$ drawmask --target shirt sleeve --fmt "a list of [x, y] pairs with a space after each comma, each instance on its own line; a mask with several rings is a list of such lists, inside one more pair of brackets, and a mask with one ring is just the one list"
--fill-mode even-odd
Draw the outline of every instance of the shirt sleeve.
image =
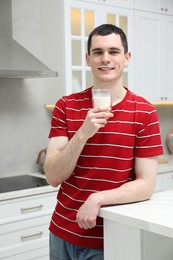
[[51, 127], [49, 134], [49, 138], [53, 137], [62, 136], [68, 136], [67, 130], [66, 115], [65, 104], [65, 100], [66, 99], [62, 98], [58, 100], [56, 104], [52, 114]]
[[157, 112], [154, 108], [153, 110], [148, 112], [143, 119], [143, 123], [141, 128], [136, 137], [135, 152], [135, 156], [138, 157], [149, 157], [161, 155], [163, 154], [163, 150], [161, 137], [160, 130], [160, 126], [158, 118]]

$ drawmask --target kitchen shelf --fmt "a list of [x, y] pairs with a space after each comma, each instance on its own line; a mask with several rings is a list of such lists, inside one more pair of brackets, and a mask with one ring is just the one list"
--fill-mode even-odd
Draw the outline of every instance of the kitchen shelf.
[[162, 101], [164, 102], [161, 101], [159, 102], [151, 102], [153, 105], [158, 106], [173, 106], [173, 102], [168, 102], [164, 101], [166, 102]]
[[[173, 106], [173, 102], [151, 102], [153, 105], [158, 106]], [[48, 111], [52, 113], [53, 110], [55, 106], [54, 104], [44, 104], [45, 109]]]

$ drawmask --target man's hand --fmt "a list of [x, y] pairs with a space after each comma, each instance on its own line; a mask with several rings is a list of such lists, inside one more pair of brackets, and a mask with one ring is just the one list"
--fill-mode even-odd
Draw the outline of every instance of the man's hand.
[[80, 132], [82, 132], [84, 137], [85, 135], [86, 139], [88, 139], [94, 135], [100, 128], [105, 126], [107, 123], [109, 118], [113, 117], [113, 113], [110, 112], [111, 108], [109, 107], [100, 107], [98, 108], [94, 108], [88, 111], [87, 115], [83, 124], [80, 129]]
[[92, 193], [81, 207], [80, 207], [76, 216], [76, 220], [80, 228], [89, 229], [94, 228], [96, 224], [96, 219], [98, 215], [100, 209], [100, 205], [98, 202], [97, 197], [97, 193], [93, 193], [93, 195]]

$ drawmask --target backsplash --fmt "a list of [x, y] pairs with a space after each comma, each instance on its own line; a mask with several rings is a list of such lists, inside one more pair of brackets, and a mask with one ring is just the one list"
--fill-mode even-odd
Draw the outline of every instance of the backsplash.
[[0, 177], [14, 174], [22, 174], [32, 172], [36, 172], [37, 170], [36, 160], [38, 152], [42, 149], [47, 146], [48, 138], [48, 134], [50, 126], [50, 114], [44, 109], [44, 104], [58, 98], [62, 93], [58, 94], [58, 90], [56, 82], [53, 84], [45, 85], [44, 79], [29, 79], [25, 80], [15, 79], [0, 79], [0, 156]]
[[[57, 0], [53, 1], [53, 6], [47, 1], [34, 0], [30, 1], [27, 0], [13, 1], [14, 8], [13, 35], [16, 40], [44, 63], [53, 70], [58, 71], [59, 75], [57, 78], [20, 79], [0, 79], [0, 177], [11, 175], [15, 175], [36, 172], [38, 169], [36, 162], [37, 156], [40, 150], [47, 146], [50, 123], [50, 114], [44, 109], [44, 104], [49, 103], [54, 103], [58, 98], [64, 94], [62, 83], [63, 74], [61, 61], [62, 51], [59, 45], [59, 37], [57, 33], [55, 34], [58, 22], [58, 17], [56, 16]], [[46, 10], [48, 4], [51, 18], [48, 17]]]

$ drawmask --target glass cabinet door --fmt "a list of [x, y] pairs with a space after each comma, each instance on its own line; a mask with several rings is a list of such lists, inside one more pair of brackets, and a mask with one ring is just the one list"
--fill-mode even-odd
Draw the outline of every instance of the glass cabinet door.
[[[106, 22], [112, 24], [113, 24], [119, 27], [123, 30], [127, 37], [128, 40], [128, 30], [129, 32], [128, 23], [128, 16], [122, 15], [117, 12], [118, 13], [114, 13], [110, 12], [112, 13], [107, 13], [106, 18]], [[123, 74], [123, 85], [127, 87], [128, 87], [128, 71], [126, 68]]]
[[87, 66], [85, 59], [87, 40], [89, 33], [94, 29], [95, 25], [95, 13], [93, 10], [89, 10], [85, 8], [71, 8], [71, 18], [70, 16], [71, 24], [71, 41], [72, 59], [71, 63], [72, 83], [72, 92], [75, 92], [80, 91], [92, 85], [92, 76], [90, 70]]

